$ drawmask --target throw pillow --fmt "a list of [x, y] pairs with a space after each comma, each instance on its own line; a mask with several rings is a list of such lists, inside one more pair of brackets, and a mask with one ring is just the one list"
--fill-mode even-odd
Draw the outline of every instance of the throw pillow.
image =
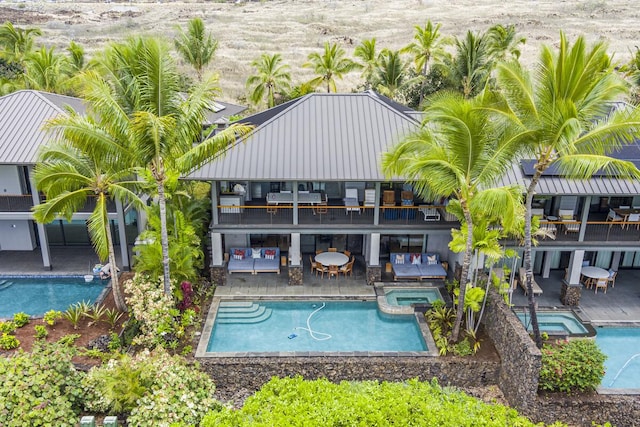
[[245, 253], [244, 255], [244, 251], [237, 249], [235, 249], [233, 254], [233, 258], [237, 260], [241, 260], [244, 259]]
[[404, 264], [404, 255], [402, 254], [396, 254], [395, 260], [395, 264]]
[[275, 259], [275, 255], [276, 251], [274, 250], [265, 250], [265, 259], [273, 260]]
[[252, 258], [257, 259], [261, 258], [261, 249], [259, 248], [255, 248], [253, 249], [252, 250]]
[[415, 253], [410, 255], [411, 263], [415, 265], [420, 265], [421, 263], [421, 254], [415, 254]]
[[428, 255], [427, 258], [427, 265], [437, 265], [438, 263], [437, 259], [437, 255]]

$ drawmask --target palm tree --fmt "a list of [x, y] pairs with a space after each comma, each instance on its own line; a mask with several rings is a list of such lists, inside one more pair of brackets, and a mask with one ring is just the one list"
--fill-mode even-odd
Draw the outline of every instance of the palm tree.
[[379, 56], [378, 65], [374, 75], [373, 84], [377, 91], [386, 96], [399, 101], [403, 101], [400, 97], [402, 90], [408, 87], [415, 82], [415, 78], [410, 77], [408, 71], [409, 65], [402, 60], [399, 51], [392, 51], [388, 49], [384, 49]]
[[218, 41], [214, 39], [211, 33], [207, 33], [202, 19], [198, 18], [194, 18], [189, 21], [187, 30], [177, 27], [179, 33], [174, 40], [174, 44], [176, 49], [186, 62], [193, 66], [197, 73], [199, 81], [201, 80], [204, 68], [211, 62], [218, 47]]
[[[141, 201], [131, 189], [135, 182], [131, 181], [132, 175], [131, 170], [120, 168], [118, 163], [113, 161], [115, 157], [96, 149], [89, 154], [81, 149], [88, 144], [95, 143], [103, 148], [102, 129], [96, 127], [94, 122], [77, 115], [60, 117], [51, 122], [49, 126], [61, 130], [61, 139], [56, 143], [48, 146], [40, 153], [39, 160], [35, 167], [35, 180], [37, 189], [45, 193], [46, 201], [34, 207], [34, 217], [38, 222], [47, 223], [52, 221], [60, 214], [69, 219], [90, 199], [95, 198], [95, 207], [87, 222], [89, 234], [95, 250], [101, 260], [107, 259], [112, 267], [111, 271], [117, 271], [117, 267], [108, 210], [109, 202], [115, 200], [128, 201], [139, 207], [143, 206]], [[113, 274], [111, 281], [116, 307], [121, 311], [126, 311], [126, 305], [117, 274]]]
[[341, 79], [343, 75], [353, 70], [357, 66], [354, 62], [345, 57], [345, 50], [336, 44], [330, 44], [327, 42], [324, 46], [324, 52], [322, 55], [316, 52], [314, 52], [308, 55], [308, 62], [302, 65], [305, 67], [313, 68], [318, 77], [312, 79], [309, 83], [315, 87], [319, 86], [326, 82], [327, 93], [336, 92], [336, 78]]
[[42, 35], [41, 30], [37, 28], [30, 28], [24, 29], [14, 26], [11, 22], [7, 21], [0, 27], [0, 47], [2, 47], [0, 54], [6, 60], [11, 63], [16, 63], [21, 64], [26, 57], [31, 51], [35, 37]]
[[84, 51], [83, 47], [72, 40], [69, 45], [66, 49], [69, 55], [69, 65], [71, 69], [71, 74], [74, 75], [78, 73], [84, 69], [85, 65], [85, 58]]
[[[434, 97], [426, 111], [422, 128], [383, 155], [382, 165], [386, 174], [401, 176], [412, 182], [416, 191], [426, 200], [431, 200], [437, 197], [454, 197], [459, 208], [461, 222], [466, 228], [467, 237], [462, 265], [462, 271], [456, 318], [451, 340], [457, 341], [463, 317], [465, 296], [473, 246], [473, 219], [474, 199], [483, 187], [490, 187], [496, 178], [502, 175], [511, 162], [516, 148], [512, 139], [503, 136], [493, 127], [488, 115], [481, 107], [480, 102], [474, 99], [465, 99], [457, 93], [448, 93]], [[500, 197], [497, 189], [484, 198], [484, 211], [493, 211]]]
[[518, 60], [521, 54], [520, 45], [524, 45], [527, 42], [525, 37], [518, 36], [514, 25], [512, 24], [505, 27], [505, 26], [498, 24], [489, 29], [487, 33], [488, 43], [488, 49], [491, 56], [498, 61], [505, 61], [509, 57], [515, 60]]
[[289, 66], [285, 64], [281, 64], [283, 57], [279, 54], [268, 55], [263, 53], [260, 58], [253, 61], [251, 65], [256, 68], [257, 74], [250, 76], [247, 80], [246, 85], [250, 92], [249, 98], [254, 105], [258, 105], [266, 95], [267, 107], [270, 108], [275, 106], [275, 94], [289, 89], [291, 80], [291, 76], [289, 70]]
[[416, 72], [420, 74], [423, 80], [422, 81], [419, 102], [421, 106], [424, 96], [424, 87], [426, 83], [426, 78], [428, 71], [429, 61], [433, 58], [438, 58], [444, 54], [444, 47], [447, 43], [446, 39], [442, 38], [439, 31], [441, 26], [438, 22], [435, 26], [429, 19], [424, 27], [414, 26], [414, 37], [412, 42], [401, 50], [402, 53], [410, 53], [413, 57], [413, 61], [416, 68]]
[[40, 50], [34, 52], [28, 55], [24, 62], [25, 66], [25, 72], [24, 76], [27, 84], [32, 89], [65, 94], [68, 81], [70, 77], [70, 65], [66, 56], [54, 53], [54, 48], [47, 49], [43, 46]]
[[370, 90], [373, 86], [373, 77], [378, 64], [378, 56], [376, 52], [376, 39], [373, 38], [369, 40], [363, 40], [355, 49], [354, 56], [361, 61], [356, 64], [362, 71], [362, 75], [364, 82], [365, 90]]
[[130, 165], [139, 167], [138, 175], [149, 178], [156, 188], [160, 215], [164, 292], [171, 295], [165, 185], [170, 174], [184, 174], [222, 155], [233, 142], [249, 132], [250, 126], [233, 125], [196, 145], [194, 143], [200, 140], [205, 112], [219, 91], [218, 81], [215, 77], [206, 78], [186, 95], [180, 91], [180, 77], [167, 45], [156, 39], [148, 38], [133, 38], [122, 44], [114, 44], [99, 61], [104, 74], [88, 73], [83, 98], [89, 102], [98, 116], [108, 120], [112, 117], [121, 125], [112, 129], [115, 139], [127, 143]]
[[484, 87], [490, 75], [492, 65], [490, 58], [486, 35], [474, 34], [469, 30], [463, 40], [455, 39], [456, 53], [448, 65], [450, 73], [450, 78], [454, 86], [463, 93], [466, 99], [480, 92]]
[[541, 347], [542, 343], [535, 310], [535, 298], [532, 290], [531, 239], [531, 204], [538, 182], [545, 171], [554, 164], [568, 178], [587, 179], [600, 169], [621, 177], [640, 177], [640, 173], [632, 163], [612, 158], [606, 155], [624, 144], [637, 140], [640, 136], [640, 111], [636, 108], [621, 108], [612, 110], [612, 103], [620, 99], [629, 90], [623, 80], [615, 73], [604, 43], [600, 42], [587, 49], [584, 37], [579, 37], [572, 47], [562, 32], [557, 53], [547, 46], [543, 47], [533, 80], [529, 72], [515, 62], [500, 64], [497, 68], [497, 80], [502, 96], [494, 111], [496, 120], [504, 120], [519, 136], [523, 155], [535, 160], [534, 173], [526, 190], [525, 207], [524, 266], [526, 270], [529, 307], [536, 344]]

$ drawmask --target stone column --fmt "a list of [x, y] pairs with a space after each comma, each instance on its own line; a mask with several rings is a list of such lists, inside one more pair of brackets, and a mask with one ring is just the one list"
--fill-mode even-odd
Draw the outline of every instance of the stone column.
[[582, 263], [584, 256], [584, 250], [575, 250], [571, 256], [567, 278], [563, 279], [561, 290], [560, 300], [564, 305], [573, 306], [578, 306], [579, 304], [582, 288], [580, 281], [580, 272], [582, 268]]
[[303, 285], [303, 265], [294, 266], [290, 264], [288, 268], [289, 284], [291, 286], [299, 286]]

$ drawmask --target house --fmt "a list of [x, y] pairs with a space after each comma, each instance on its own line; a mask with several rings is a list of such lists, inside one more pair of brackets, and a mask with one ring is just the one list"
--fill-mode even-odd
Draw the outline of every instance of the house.
[[[225, 156], [192, 172], [187, 178], [212, 182], [213, 218], [210, 229], [212, 269], [215, 275], [224, 275], [224, 255], [232, 247], [277, 246], [289, 255], [290, 273], [301, 266], [307, 255], [330, 246], [362, 256], [366, 262], [368, 282], [377, 281], [392, 252], [433, 252], [452, 265], [458, 255], [449, 252], [450, 228], [458, 226], [456, 219], [446, 212], [443, 200], [421, 200], [403, 179], [384, 177], [380, 165], [381, 154], [421, 125], [418, 113], [373, 92], [346, 94], [314, 93], [251, 116], [242, 121], [256, 126], [250, 137], [229, 149]], [[626, 206], [640, 206], [640, 182], [623, 180], [603, 175], [584, 181], [568, 180], [551, 168], [541, 179], [534, 202], [543, 227], [549, 232], [534, 249], [534, 272], [547, 278], [551, 269], [569, 269], [567, 285], [578, 285], [583, 262], [614, 269], [640, 266], [640, 232], [638, 224], [606, 221], [610, 210]], [[498, 185], [517, 184], [526, 187], [533, 171], [531, 159], [515, 162]], [[640, 159], [639, 147], [627, 147], [615, 155], [632, 160]], [[344, 201], [356, 190], [356, 203]], [[301, 278], [290, 278], [290, 283], [300, 283]], [[233, 187], [242, 188], [241, 192], [233, 192]], [[516, 242], [504, 242], [516, 248]]]

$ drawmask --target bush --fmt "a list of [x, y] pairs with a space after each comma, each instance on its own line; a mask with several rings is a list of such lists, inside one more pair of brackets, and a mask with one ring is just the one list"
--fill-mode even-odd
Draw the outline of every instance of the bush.
[[532, 422], [521, 416], [513, 409], [500, 405], [489, 405], [456, 390], [440, 387], [435, 380], [428, 382], [413, 380], [401, 383], [377, 382], [373, 381], [332, 383], [325, 379], [310, 381], [298, 377], [281, 379], [274, 378], [255, 394], [247, 399], [242, 409], [235, 411], [226, 407], [217, 413], [209, 413], [203, 420], [201, 427], [269, 425], [274, 426], [296, 425], [305, 426], [406, 426], [411, 425], [447, 427], [472, 426], [534, 426]]
[[189, 425], [198, 425], [204, 414], [213, 409], [219, 410], [222, 406], [212, 397], [216, 387], [208, 376], [192, 366], [188, 365], [184, 359], [178, 356], [171, 356], [163, 351], [152, 354], [146, 351], [131, 358], [125, 357], [120, 360], [112, 360], [107, 365], [91, 369], [84, 382], [84, 387], [87, 398], [86, 409], [90, 411], [122, 410], [130, 413], [128, 420], [129, 425], [166, 425], [179, 422]]
[[9, 334], [13, 334], [16, 330], [16, 326], [15, 322], [11, 321], [7, 321], [5, 322], [0, 322], [0, 332]]
[[13, 320], [17, 327], [18, 328], [20, 328], [24, 326], [29, 323], [30, 317], [29, 315], [23, 312], [19, 312], [21, 313], [15, 313], [13, 317]]
[[606, 356], [601, 351], [594, 340], [586, 339], [575, 339], [573, 340], [559, 340], [551, 344], [544, 344], [542, 350], [542, 365], [539, 384], [541, 390], [565, 392], [569, 393], [579, 391], [592, 391], [597, 388], [605, 374], [604, 363]]
[[76, 425], [81, 406], [81, 395], [80, 381], [83, 374], [75, 370], [71, 360], [74, 350], [68, 346], [36, 342], [31, 353], [20, 352], [10, 357], [0, 357], [0, 376], [2, 383], [0, 390], [0, 399], [2, 403], [0, 411], [0, 425], [7, 427], [38, 426], [50, 425], [63, 427]]
[[45, 326], [43, 325], [35, 325], [34, 328], [35, 333], [35, 337], [38, 339], [43, 339], [47, 337], [48, 336], [48, 332]]
[[46, 324], [50, 326], [54, 326], [57, 320], [62, 318], [63, 317], [63, 313], [59, 311], [53, 310], [47, 311], [44, 315], [43, 319]]
[[20, 341], [13, 335], [11, 335], [5, 332], [3, 332], [1, 337], [0, 338], [0, 349], [7, 350], [15, 349], [15, 348], [19, 347], [20, 343]]

